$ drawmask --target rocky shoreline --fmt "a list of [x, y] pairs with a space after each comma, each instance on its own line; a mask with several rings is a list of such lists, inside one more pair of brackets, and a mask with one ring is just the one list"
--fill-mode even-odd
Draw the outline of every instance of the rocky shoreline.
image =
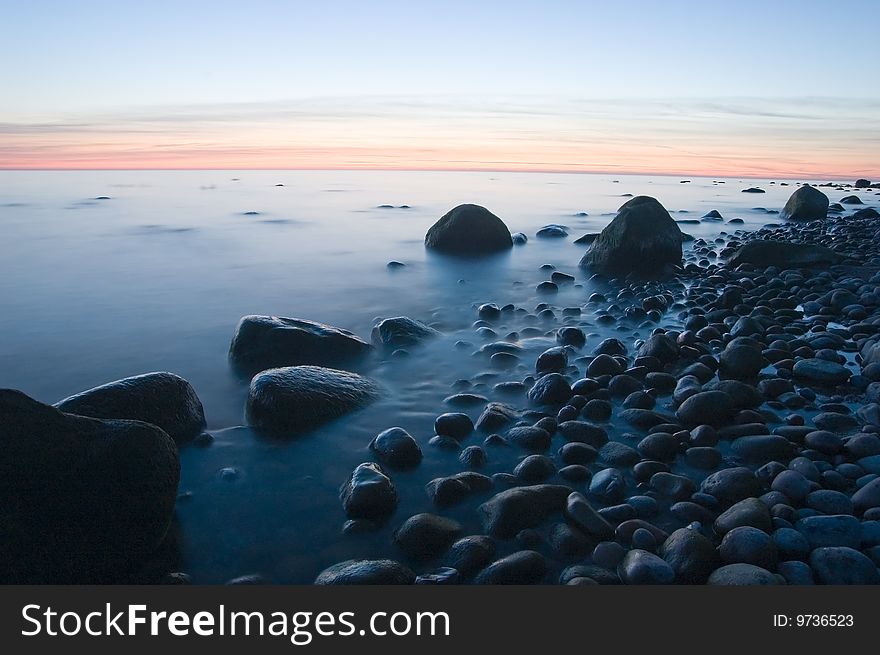
[[[871, 182], [860, 180], [835, 204], [818, 187], [799, 186], [774, 224], [748, 233], [713, 211], [702, 218], [728, 228], [712, 240], [688, 238], [658, 201], [641, 195], [627, 202], [601, 234], [576, 239], [591, 244], [580, 265], [611, 291], [586, 296], [580, 306], [558, 307], [552, 301], [560, 286], [576, 284], [575, 277], [549, 264], [537, 290], [548, 299], [533, 309], [487, 302], [475, 308], [472, 343], [459, 342], [502, 378], [491, 385], [462, 379], [446, 402], [454, 410], [437, 416], [434, 435], [414, 435], [391, 424], [368, 445], [375, 461], [361, 463], [340, 486], [340, 501], [348, 518], [339, 539], [393, 525], [397, 559], [346, 560], [315, 574], [317, 584], [537, 584], [851, 584], [880, 583], [880, 252], [877, 246], [880, 213], [861, 201], [873, 199]], [[4, 534], [3, 582], [187, 581], [186, 573], [163, 571], [153, 557], [171, 523], [179, 472], [177, 447], [210, 446], [201, 404], [188, 382], [165, 372], [105, 384], [49, 407], [12, 391], [0, 391], [0, 441], [10, 445], [0, 462]], [[364, 407], [387, 392], [369, 376], [376, 363], [419, 357], [420, 343], [440, 337], [439, 328], [405, 316], [377, 321], [369, 343], [346, 330], [299, 318], [248, 316], [236, 327], [229, 362], [249, 385], [247, 421], [256, 430], [287, 439]], [[453, 257], [527, 246], [525, 235], [512, 235], [501, 219], [478, 205], [462, 205], [441, 218], [426, 236], [426, 246]], [[429, 447], [458, 452], [459, 469], [424, 482], [429, 511], [399, 517], [398, 471], [417, 471]], [[476, 498], [483, 534], [470, 534], [444, 511]], [[480, 472], [502, 447], [522, 454], [514, 468], [489, 475]], [[620, 338], [593, 339], [588, 325], [619, 326]], [[531, 364], [524, 341], [555, 339]], [[535, 238], [566, 238], [562, 225], [542, 229]], [[129, 517], [150, 508], [149, 520], [138, 528]], [[118, 458], [136, 475], [119, 479]], [[635, 327], [650, 333], [646, 339], [625, 338]], [[58, 496], [67, 497], [63, 513], [53, 503]], [[100, 528], [90, 519], [101, 506]]]

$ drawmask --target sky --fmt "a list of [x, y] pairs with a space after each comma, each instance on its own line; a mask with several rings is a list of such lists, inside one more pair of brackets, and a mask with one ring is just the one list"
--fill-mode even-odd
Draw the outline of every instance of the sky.
[[0, 43], [0, 168], [456, 169], [663, 173], [681, 175], [831, 178], [880, 177], [880, 88], [871, 74], [880, 58], [876, 0], [792, 0], [719, 2], [665, 0], [422, 1], [178, 0], [174, 2], [1, 0]]

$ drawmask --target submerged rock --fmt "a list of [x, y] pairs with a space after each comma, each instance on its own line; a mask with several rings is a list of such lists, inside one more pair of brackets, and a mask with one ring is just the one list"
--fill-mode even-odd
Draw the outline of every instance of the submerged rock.
[[255, 429], [275, 434], [302, 434], [329, 421], [366, 406], [379, 397], [380, 389], [376, 383], [357, 374], [333, 369], [311, 366], [298, 366], [273, 369], [261, 372], [251, 380], [246, 409], [247, 422]]
[[391, 480], [377, 463], [368, 462], [360, 464], [356, 467], [349, 478], [340, 489], [340, 499], [347, 516], [352, 519], [380, 519], [388, 516], [395, 510], [398, 502], [398, 494]]
[[426, 340], [440, 335], [439, 331], [417, 320], [406, 317], [395, 317], [381, 320], [372, 330], [371, 339], [376, 346], [387, 349], [396, 349], [414, 346]]
[[229, 357], [236, 369], [248, 376], [266, 369], [288, 366], [312, 365], [342, 368], [357, 364], [372, 352], [372, 347], [355, 334], [343, 329], [303, 319], [269, 316], [248, 315], [242, 318], [237, 326], [230, 346]]
[[843, 257], [827, 247], [815, 244], [795, 243], [784, 241], [762, 239], [750, 241], [739, 248], [728, 261], [728, 266], [734, 268], [742, 264], [751, 264], [759, 267], [776, 266], [784, 269], [827, 265], [836, 264], [843, 260]]
[[511, 538], [524, 529], [536, 526], [550, 515], [563, 509], [571, 492], [567, 486], [543, 484], [509, 489], [497, 494], [478, 507], [485, 530], [491, 535], [503, 538]]
[[481, 571], [474, 579], [474, 584], [512, 585], [533, 584], [540, 583], [548, 569], [547, 561], [541, 554], [532, 550], [523, 550], [515, 553], [493, 563]]
[[69, 397], [56, 403], [55, 407], [66, 413], [108, 420], [121, 419], [141, 421], [158, 426], [178, 443], [190, 440], [200, 434], [204, 430], [206, 423], [202, 405], [194, 389], [185, 379], [169, 372], [156, 372], [131, 377], [105, 384]]
[[431, 559], [440, 555], [449, 547], [461, 532], [462, 527], [458, 522], [451, 519], [427, 513], [423, 513], [409, 517], [394, 534], [394, 541], [409, 558], [419, 560]]
[[654, 198], [647, 196], [637, 196], [621, 206], [612, 222], [602, 230], [580, 262], [580, 266], [609, 274], [628, 273], [632, 272], [650, 274], [661, 272], [667, 267], [680, 265], [682, 257], [682, 233], [678, 226], [663, 206]]
[[414, 572], [402, 564], [392, 560], [348, 560], [331, 566], [320, 573], [315, 580], [315, 585], [406, 585], [415, 583], [416, 576]]
[[158, 548], [166, 535], [172, 517], [179, 478], [179, 460], [175, 442], [161, 429], [145, 422], [125, 420], [105, 420], [68, 414], [12, 390], [0, 390], [0, 545], [0, 583], [32, 584], [114, 582]]
[[465, 255], [476, 255], [492, 253], [509, 249], [513, 246], [510, 231], [501, 219], [482, 206], [470, 204], [465, 204], [455, 207], [437, 221], [428, 231], [425, 238], [425, 244], [427, 248], [450, 254]]

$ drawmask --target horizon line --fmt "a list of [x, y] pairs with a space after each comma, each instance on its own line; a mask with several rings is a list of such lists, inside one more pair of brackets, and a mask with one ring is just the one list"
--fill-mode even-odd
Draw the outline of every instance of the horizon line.
[[618, 170], [614, 171], [585, 169], [579, 170], [543, 168], [528, 169], [493, 167], [462, 167], [450, 168], [369, 166], [353, 167], [344, 166], [334, 167], [231, 167], [227, 166], [209, 167], [184, 166], [178, 167], [107, 167], [93, 166], [45, 167], [8, 167], [0, 166], [0, 172], [107, 172], [166, 171], [170, 172], [207, 171], [269, 172], [267, 171], [328, 172], [332, 171], [347, 172], [367, 171], [372, 172], [437, 172], [554, 174], [650, 176], [734, 179], [787, 180], [821, 179], [830, 181], [855, 180], [864, 177], [880, 177], [869, 173], [830, 174], [819, 176], [812, 174], [793, 174], [761, 175], [753, 173], [743, 173], [738, 175], [724, 174], [713, 175], [702, 172], [635, 170]]

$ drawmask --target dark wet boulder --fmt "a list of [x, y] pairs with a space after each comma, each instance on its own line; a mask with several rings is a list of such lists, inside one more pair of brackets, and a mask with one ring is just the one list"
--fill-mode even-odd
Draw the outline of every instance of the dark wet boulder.
[[417, 320], [406, 317], [385, 318], [372, 328], [371, 339], [375, 346], [386, 349], [396, 349], [412, 347], [426, 340], [440, 335], [439, 331]]
[[331, 566], [320, 573], [315, 580], [315, 585], [409, 585], [415, 582], [416, 576], [414, 572], [402, 564], [392, 560], [348, 560]]
[[780, 218], [785, 219], [803, 221], [821, 220], [826, 218], [829, 205], [829, 200], [826, 195], [811, 185], [803, 185], [794, 192], [789, 198], [780, 214]]
[[421, 462], [422, 452], [418, 444], [412, 436], [401, 427], [392, 427], [378, 434], [370, 443], [370, 450], [384, 463], [393, 468], [403, 469], [415, 467]]
[[875, 563], [864, 554], [852, 548], [846, 547], [822, 547], [814, 550], [810, 556], [810, 565], [818, 582], [831, 585], [870, 584], [880, 584], [880, 574]]
[[731, 451], [745, 462], [760, 463], [771, 461], [787, 461], [795, 455], [796, 445], [781, 435], [753, 435], [736, 438], [731, 445]]
[[567, 498], [565, 510], [565, 515], [569, 522], [586, 535], [602, 539], [612, 537], [614, 529], [608, 521], [594, 509], [585, 496], [578, 492], [572, 492]]
[[629, 585], [670, 584], [675, 580], [675, 572], [665, 560], [650, 552], [639, 549], [633, 549], [628, 552], [618, 567], [618, 575], [624, 583]]
[[509, 229], [501, 219], [482, 206], [470, 204], [464, 204], [455, 207], [437, 221], [428, 231], [425, 238], [426, 248], [449, 254], [462, 255], [477, 255], [498, 252], [512, 248], [513, 243]]
[[812, 358], [801, 360], [795, 363], [792, 372], [796, 379], [821, 386], [835, 386], [845, 383], [852, 375], [851, 371], [841, 364], [823, 359]]
[[687, 584], [703, 584], [717, 565], [717, 555], [716, 550], [712, 542], [698, 531], [685, 528], [681, 528], [670, 534], [660, 547], [659, 554], [669, 565], [675, 573], [676, 582]]
[[464, 578], [469, 578], [485, 567], [494, 559], [496, 550], [495, 542], [490, 537], [483, 535], [463, 537], [451, 545], [445, 557], [445, 562], [451, 567], [459, 571]]
[[742, 264], [751, 264], [758, 267], [776, 266], [782, 269], [821, 266], [836, 264], [842, 261], [843, 257], [827, 247], [815, 244], [794, 243], [786, 241], [756, 239], [748, 242], [739, 248], [728, 260], [728, 266], [734, 268]]
[[717, 427], [725, 425], [732, 415], [734, 410], [734, 404], [730, 395], [721, 391], [703, 391], [695, 394], [687, 398], [679, 407], [676, 414], [681, 423], [688, 427], [695, 427], [701, 425], [711, 425]]
[[518, 415], [517, 411], [508, 405], [491, 401], [485, 408], [476, 421], [476, 429], [485, 432], [496, 432], [503, 428], [517, 419]]
[[710, 475], [701, 483], [700, 490], [716, 498], [723, 506], [728, 507], [745, 498], [760, 496], [763, 492], [762, 484], [752, 471], [744, 467], [723, 469]]
[[313, 429], [329, 421], [366, 406], [379, 397], [380, 389], [376, 383], [357, 374], [333, 369], [311, 366], [299, 366], [273, 369], [261, 372], [252, 379], [246, 406], [247, 423], [258, 430], [278, 434], [300, 434]]
[[503, 538], [511, 538], [524, 529], [534, 527], [554, 513], [560, 511], [564, 508], [571, 491], [567, 486], [543, 484], [523, 487], [517, 487], [500, 492], [481, 505], [479, 509], [485, 530], [491, 535]]
[[735, 528], [746, 526], [753, 527], [768, 533], [772, 530], [772, 520], [769, 508], [760, 499], [749, 497], [736, 503], [719, 515], [714, 524], [714, 530], [718, 535], [723, 536]]
[[434, 558], [444, 553], [461, 533], [462, 527], [458, 522], [448, 518], [428, 513], [421, 513], [413, 516], [406, 520], [394, 534], [394, 541], [410, 559], [423, 560]]
[[668, 335], [664, 334], [654, 334], [645, 341], [639, 348], [636, 353], [636, 358], [651, 357], [655, 358], [663, 364], [673, 363], [678, 359], [679, 353], [675, 340]]
[[127, 378], [105, 384], [69, 397], [56, 403], [55, 407], [66, 413], [107, 420], [120, 419], [141, 421], [158, 426], [178, 443], [190, 440], [202, 432], [206, 424], [202, 405], [192, 386], [183, 378], [169, 372], [154, 372]]
[[382, 519], [393, 513], [397, 506], [398, 500], [398, 493], [392, 482], [379, 465], [371, 462], [361, 464], [356, 467], [349, 478], [340, 488], [340, 499], [347, 516], [352, 519]]
[[563, 376], [558, 373], [549, 373], [539, 378], [528, 392], [529, 399], [536, 404], [541, 405], [559, 405], [565, 403], [572, 395], [572, 390], [570, 384]]
[[668, 268], [680, 265], [682, 257], [682, 235], [681, 231], [666, 209], [654, 198], [646, 196], [636, 196], [620, 207], [616, 216], [592, 243], [590, 248], [581, 260], [580, 266], [608, 274], [640, 273], [654, 275]]
[[229, 360], [240, 373], [251, 375], [266, 369], [288, 366], [311, 365], [345, 368], [358, 365], [372, 351], [372, 347], [355, 334], [343, 329], [303, 319], [269, 316], [250, 315], [242, 318], [238, 323], [229, 350]]
[[522, 426], [511, 428], [507, 434], [507, 438], [509, 442], [527, 450], [534, 451], [545, 451], [550, 447], [551, 441], [551, 435], [545, 429], [535, 426]]
[[98, 419], [68, 414], [32, 399], [18, 391], [0, 389], [0, 583], [33, 584], [60, 583], [96, 583], [117, 581], [160, 547], [171, 522], [179, 479], [178, 450], [173, 440], [160, 427], [140, 421]]
[[478, 573], [473, 582], [476, 584], [511, 585], [537, 584], [542, 581], [548, 569], [548, 564], [544, 556], [534, 550], [523, 550], [496, 561]]

